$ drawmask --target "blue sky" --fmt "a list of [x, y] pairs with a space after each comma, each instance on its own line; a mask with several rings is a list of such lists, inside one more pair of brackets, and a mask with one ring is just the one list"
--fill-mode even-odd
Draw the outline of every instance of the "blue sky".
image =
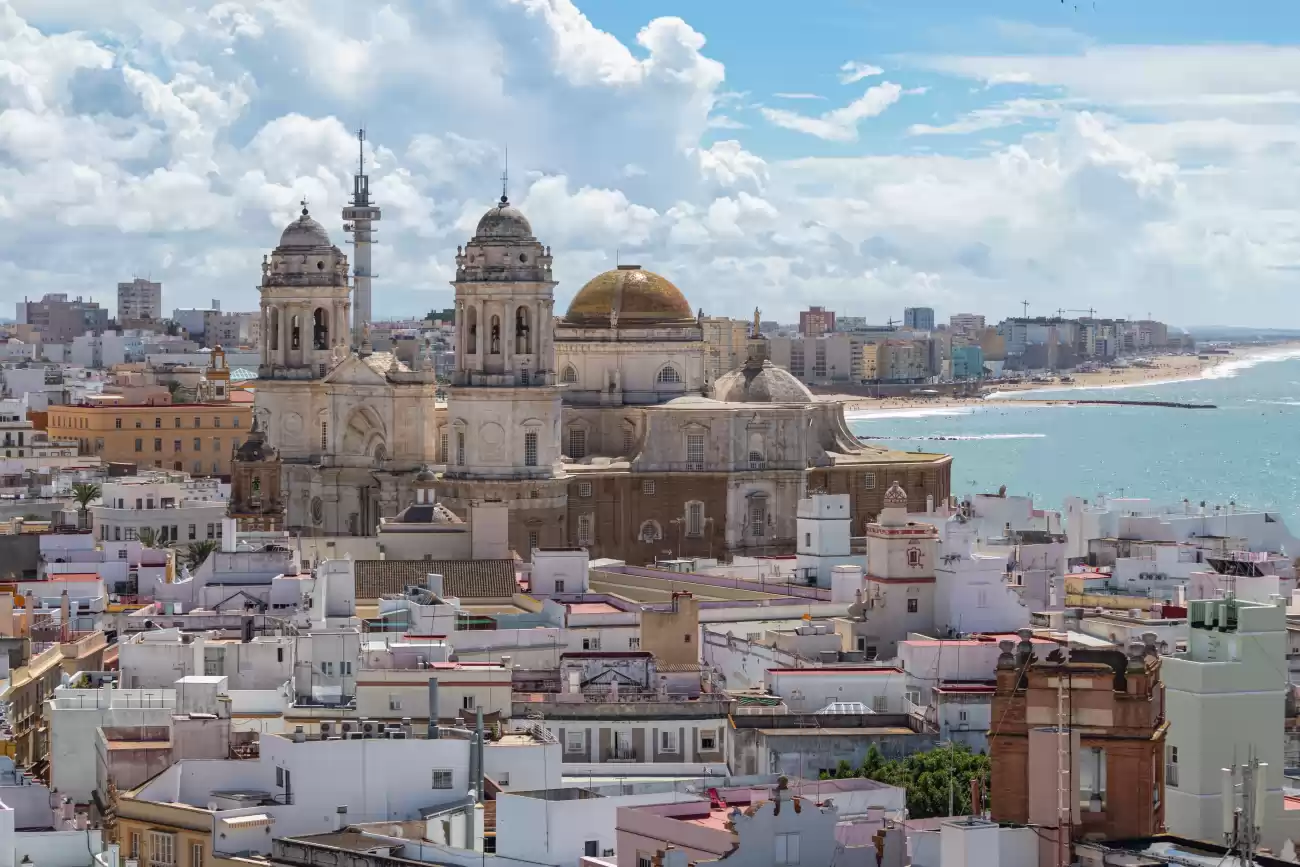
[[449, 304], [452, 256], [495, 196], [505, 146], [510, 146], [511, 194], [555, 253], [558, 307], [619, 255], [667, 275], [707, 314], [747, 316], [756, 303], [771, 317], [790, 320], [809, 303], [882, 321], [915, 304], [991, 316], [1087, 306], [1112, 315], [1152, 314], [1178, 324], [1300, 324], [1300, 11], [1285, 3], [1251, 4], [1028, 0], [898, 3], [869, 0], [386, 0], [362, 5], [351, 0], [0, 0], [0, 134], [0, 212], [11, 241], [0, 253], [0, 303], [49, 290], [111, 298], [115, 281], [140, 273], [162, 280], [168, 307], [219, 297], [230, 310], [255, 308], [259, 264], [304, 195], [338, 242], [359, 123], [370, 127], [369, 171], [385, 214], [376, 258], [378, 314], [412, 314]]

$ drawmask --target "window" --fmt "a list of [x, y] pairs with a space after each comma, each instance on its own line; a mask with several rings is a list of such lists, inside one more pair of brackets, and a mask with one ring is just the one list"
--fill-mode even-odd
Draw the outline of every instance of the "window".
[[234, 417], [232, 421], [232, 427], [237, 428], [241, 426], [239, 417]]
[[655, 482], [652, 480], [644, 480], [642, 483], [642, 495], [651, 496], [655, 494]]
[[811, 533], [805, 533], [805, 547], [811, 547]]
[[958, 714], [959, 722], [968, 722], [968, 712], [965, 710], [959, 710]]
[[162, 452], [162, 438], [155, 438], [153, 448], [155, 452]]
[[456, 464], [463, 466], [465, 463], [465, 433], [462, 431], [457, 431], [457, 443]]
[[213, 451], [219, 453], [221, 450], [221, 439], [215, 437], [212, 439], [213, 447]]
[[585, 651], [600, 651], [600, 642], [599, 638], [584, 638], [582, 642], [582, 649]]
[[907, 612], [913, 614], [919, 612], [919, 601], [916, 597], [907, 599]]
[[201, 427], [201, 417], [194, 417], [193, 422], [193, 427], [197, 429]]
[[173, 834], [154, 831], [149, 831], [148, 862], [151, 867], [175, 867], [175, 839]]
[[563, 593], [565, 589], [565, 582], [562, 580], [556, 580], [554, 583], [554, 592], [559, 593]]
[[[333, 676], [333, 661], [322, 661], [320, 664], [321, 673], [326, 676]], [[390, 695], [390, 703], [392, 699]]]
[[328, 452], [328, 423], [322, 420], [320, 428], [320, 446], [322, 453]]
[[578, 486], [578, 493], [580, 497], [587, 498], [592, 496], [592, 483], [588, 482], [581, 482]]
[[467, 695], [462, 697], [462, 709], [471, 711], [475, 709], [475, 705], [474, 696]]
[[536, 531], [528, 533], [528, 537], [529, 551], [539, 548], [539, 535]]
[[876, 477], [874, 473], [865, 473], [863, 476], [863, 488], [866, 490], [874, 490], [876, 486]]
[[191, 843], [190, 852], [190, 867], [203, 867], [203, 845], [200, 843]]
[[573, 752], [583, 752], [586, 748], [586, 731], [582, 729], [566, 731], [565, 744], [566, 751]]
[[221, 424], [222, 420], [220, 416], [214, 418], [213, 425], [215, 428], [219, 428], [223, 425]]
[[126, 527], [125, 530], [125, 541], [133, 541], [137, 539], [137, 530], [133, 527]]
[[766, 520], [766, 501], [762, 499], [751, 500], [750, 509], [750, 535], [755, 538], [761, 538], [765, 536]]
[[687, 436], [687, 469], [699, 471], [703, 469], [704, 461], [704, 436], [701, 434], [691, 434]]
[[215, 528], [213, 523], [208, 523], [206, 526], [207, 533], [206, 536], [207, 539], [215, 539]]
[[1165, 771], [1165, 785], [1174, 787], [1178, 787], [1178, 747], [1173, 745], [1168, 745], [1168, 758]]
[[576, 369], [571, 365], [566, 365], [561, 375], [561, 382], [567, 384], [572, 384], [577, 383], [578, 377]]
[[351, 661], [345, 660], [340, 663], [340, 671], [342, 676], [349, 677], [352, 675], [352, 665]]
[[119, 417], [115, 419], [115, 429], [122, 429], [122, 419]]
[[678, 752], [678, 746], [677, 731], [665, 729], [660, 731], [660, 751], [667, 753], [674, 753]]
[[697, 501], [687, 502], [686, 511], [686, 535], [693, 537], [698, 537], [703, 535], [704, 529], [704, 503]]
[[434, 769], [432, 772], [432, 789], [452, 789], [453, 785], [452, 778], [453, 773], [451, 769]]
[[155, 429], [162, 429], [162, 421], [160, 417], [155, 417]]
[[538, 466], [538, 434], [534, 431], [528, 431], [524, 437], [524, 460], [525, 466], [534, 467]]
[[569, 457], [575, 460], [579, 460], [585, 457], [587, 453], [587, 443], [586, 430], [579, 428], [571, 428], [569, 431]]
[[599, 840], [588, 840], [584, 842], [584, 856], [594, 858], [599, 856]]
[[197, 539], [196, 530], [196, 524], [188, 524], [188, 540], [193, 541]]
[[136, 498], [135, 503], [135, 509], [139, 510], [143, 509], [143, 498]]
[[173, 441], [173, 452], [180, 452], [182, 449], [182, 441], [178, 439]]
[[284, 662], [284, 651], [283, 647], [277, 647], [277, 662]]
[[777, 867], [792, 867], [799, 864], [799, 833], [781, 833], [774, 835], [774, 859], [773, 864]]
[[178, 429], [182, 427], [182, 422], [180, 417], [174, 417], [174, 428], [178, 428]]
[[625, 456], [631, 454], [634, 448], [635, 432], [633, 428], [626, 426], [623, 430], [623, 447], [622, 451]]
[[873, 696], [872, 703], [873, 712], [878, 713], [888, 713], [888, 700], [887, 696], [881, 695]]
[[135, 429], [142, 429], [142, 419], [138, 417], [135, 420]]
[[594, 519], [592, 515], [588, 514], [579, 516], [578, 520], [577, 539], [577, 544], [581, 546], [588, 547], [593, 544], [593, 529]]
[[439, 452], [439, 459], [444, 463], [448, 463], [448, 451], [449, 443], [447, 434], [443, 433], [440, 437]]
[[141, 838], [139, 832], [131, 831], [130, 836], [129, 845], [128, 849], [129, 857], [134, 859], [138, 859], [140, 854], [140, 842]]
[[197, 475], [202, 473], [202, 461], [194, 461], [192, 466], [193, 468], [193, 473]]
[[699, 751], [716, 751], [717, 747], [717, 734], [716, 730], [699, 730]]
[[673, 365], [669, 364], [660, 369], [656, 377], [657, 384], [679, 384], [683, 381], [678, 371]]
[[1103, 812], [1106, 807], [1106, 785], [1107, 779], [1106, 752], [1104, 748], [1095, 747], [1081, 750], [1079, 757], [1080, 778], [1079, 782], [1080, 808], [1086, 812]]
[[653, 867], [653, 856], [649, 853], [638, 851], [636, 863], [636, 867]]
[[639, 651], [641, 642], [639, 637], [630, 637], [629, 640], [629, 650], [634, 651]]

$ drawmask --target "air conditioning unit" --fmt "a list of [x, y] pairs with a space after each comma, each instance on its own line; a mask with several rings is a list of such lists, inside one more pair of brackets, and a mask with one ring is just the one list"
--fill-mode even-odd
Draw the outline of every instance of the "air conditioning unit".
[[363, 720], [361, 723], [361, 732], [367, 737], [371, 737], [375, 736], [379, 729], [378, 723], [370, 720]]
[[336, 724], [330, 721], [324, 720], [320, 722], [320, 735], [322, 739], [329, 737], [336, 734]]
[[408, 733], [400, 730], [388, 732], [388, 737], [391, 739], [396, 739], [401, 740], [408, 739]]
[[348, 740], [361, 740], [365, 739], [366, 735], [362, 732], [354, 731], [347, 733], [346, 738]]
[[339, 723], [339, 729], [345, 736], [357, 731], [358, 730], [357, 723], [352, 720], [344, 720]]

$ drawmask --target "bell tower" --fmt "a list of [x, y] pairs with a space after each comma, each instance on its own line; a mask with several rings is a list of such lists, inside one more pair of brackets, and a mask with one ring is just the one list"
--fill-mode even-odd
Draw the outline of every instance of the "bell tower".
[[456, 339], [455, 365], [448, 400], [443, 503], [463, 515], [475, 501], [504, 501], [510, 507], [510, 542], [515, 551], [526, 558], [531, 547], [563, 544], [566, 489], [559, 434], [561, 397], [554, 370], [553, 289], [551, 251], [537, 240], [528, 221], [503, 192], [500, 202], [483, 216], [471, 241], [457, 252], [455, 289]]
[[258, 379], [321, 379], [348, 350], [350, 308], [347, 257], [331, 242], [325, 229], [311, 217], [304, 199], [300, 217], [284, 229], [279, 246], [263, 261], [261, 293], [262, 335], [262, 359]]

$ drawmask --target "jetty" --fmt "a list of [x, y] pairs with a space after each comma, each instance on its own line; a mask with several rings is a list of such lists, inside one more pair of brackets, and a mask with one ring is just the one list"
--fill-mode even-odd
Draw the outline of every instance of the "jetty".
[[1167, 401], [1143, 400], [1101, 399], [1069, 399], [1067, 400], [1053, 400], [1044, 402], [1060, 404], [1120, 406], [1138, 406], [1189, 409], [1217, 409], [1217, 405]]

